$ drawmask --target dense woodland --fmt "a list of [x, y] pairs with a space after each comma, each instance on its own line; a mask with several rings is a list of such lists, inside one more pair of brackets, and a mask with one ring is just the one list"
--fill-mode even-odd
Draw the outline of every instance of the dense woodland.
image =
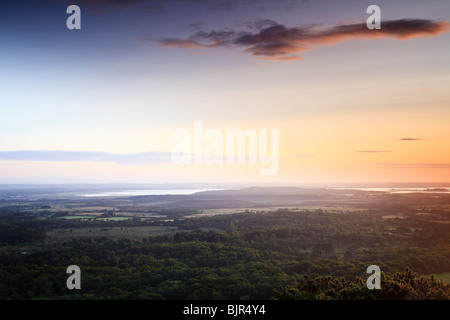
[[[449, 299], [450, 287], [431, 274], [450, 272], [450, 221], [441, 213], [418, 214], [413, 210], [402, 209], [402, 218], [385, 218], [386, 210], [342, 211], [280, 209], [274, 212], [246, 212], [208, 217], [182, 219], [182, 209], [166, 213], [173, 219], [157, 220], [145, 220], [137, 218], [124, 221], [70, 220], [58, 219], [58, 215], [47, 216], [44, 220], [42, 215], [13, 206], [3, 206], [0, 211], [0, 299]], [[48, 237], [49, 231], [62, 228], [90, 230], [98, 228], [121, 228], [127, 227], [152, 226], [177, 227], [179, 232], [154, 236], [143, 236], [140, 240], [112, 239], [106, 236], [94, 238], [80, 237], [58, 241]], [[367, 267], [374, 264], [382, 269], [382, 290], [366, 289]], [[74, 264], [81, 268], [81, 290], [68, 290], [66, 267]], [[392, 208], [392, 212], [398, 212], [399, 208]]]

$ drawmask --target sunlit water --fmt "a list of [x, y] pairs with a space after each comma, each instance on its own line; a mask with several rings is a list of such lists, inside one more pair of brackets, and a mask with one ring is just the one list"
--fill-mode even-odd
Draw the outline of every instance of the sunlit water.
[[350, 190], [371, 191], [377, 192], [398, 193], [450, 193], [450, 188], [446, 187], [432, 187], [430, 188], [333, 188], [331, 189], [340, 190]]
[[185, 195], [194, 194], [194, 193], [207, 191], [224, 190], [222, 189], [148, 189], [144, 190], [125, 190], [121, 191], [101, 192], [96, 193], [84, 194], [81, 196], [88, 197], [107, 197], [128, 196], [135, 196], [158, 195]]

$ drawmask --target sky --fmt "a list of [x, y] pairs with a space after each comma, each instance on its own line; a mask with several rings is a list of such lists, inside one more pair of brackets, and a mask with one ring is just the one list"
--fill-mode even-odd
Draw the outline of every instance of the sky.
[[[160, 183], [164, 182], [293, 183], [450, 182], [450, 2], [446, 0], [347, 1], [243, 0], [74, 0], [19, 1], [0, 2], [0, 183], [94, 183], [119, 182]], [[228, 147], [227, 131], [252, 132], [254, 140], [246, 140], [246, 152], [252, 155], [239, 162], [239, 148]], [[369, 29], [365, 23], [372, 14], [365, 11], [373, 3], [381, 8], [381, 29]], [[65, 12], [70, 4], [81, 9], [80, 29], [68, 29], [66, 22], [74, 14]], [[186, 161], [177, 161], [174, 151]]]

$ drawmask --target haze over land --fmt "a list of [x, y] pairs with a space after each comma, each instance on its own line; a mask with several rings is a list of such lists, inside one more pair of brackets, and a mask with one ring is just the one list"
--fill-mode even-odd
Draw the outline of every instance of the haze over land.
[[145, 211], [152, 207], [169, 208], [213, 209], [266, 208], [324, 206], [354, 206], [371, 204], [380, 206], [385, 199], [403, 201], [405, 205], [412, 204], [418, 199], [429, 199], [432, 193], [434, 201], [442, 196], [443, 202], [450, 193], [450, 184], [369, 184], [362, 187], [348, 185], [318, 186], [301, 187], [295, 186], [243, 186], [231, 188], [228, 184], [211, 185], [205, 184], [180, 184], [176, 185], [166, 184], [160, 185], [148, 184], [67, 184], [65, 185], [0, 185], [0, 200], [9, 201], [15, 200], [22, 201], [47, 201], [58, 200], [67, 201], [76, 200], [82, 203], [102, 203], [106, 205], [113, 203], [117, 206], [123, 205], [128, 206], [130, 202], [140, 206], [137, 210]]

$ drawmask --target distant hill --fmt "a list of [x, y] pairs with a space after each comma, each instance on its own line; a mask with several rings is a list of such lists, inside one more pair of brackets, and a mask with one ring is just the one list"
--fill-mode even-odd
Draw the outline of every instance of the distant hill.
[[[129, 198], [133, 201], [141, 204], [152, 205], [160, 207], [177, 208], [213, 209], [226, 208], [249, 208], [282, 207], [316, 205], [324, 204], [331, 205], [341, 205], [343, 201], [347, 202], [356, 201], [346, 197], [350, 193], [355, 195], [364, 194], [364, 191], [356, 190], [339, 190], [323, 188], [306, 189], [297, 187], [255, 187], [257, 186], [240, 189], [205, 191], [189, 195], [151, 196], [137, 196]], [[380, 191], [379, 194], [384, 194]]]
[[[348, 194], [350, 189], [340, 189], [318, 188], [311, 188], [289, 187], [259, 187], [255, 186], [241, 189], [221, 190], [199, 192], [195, 195], [222, 195], [226, 196], [247, 195], [259, 195], [257, 196], [266, 195], [333, 195]], [[364, 191], [351, 189], [351, 193], [364, 193]]]

